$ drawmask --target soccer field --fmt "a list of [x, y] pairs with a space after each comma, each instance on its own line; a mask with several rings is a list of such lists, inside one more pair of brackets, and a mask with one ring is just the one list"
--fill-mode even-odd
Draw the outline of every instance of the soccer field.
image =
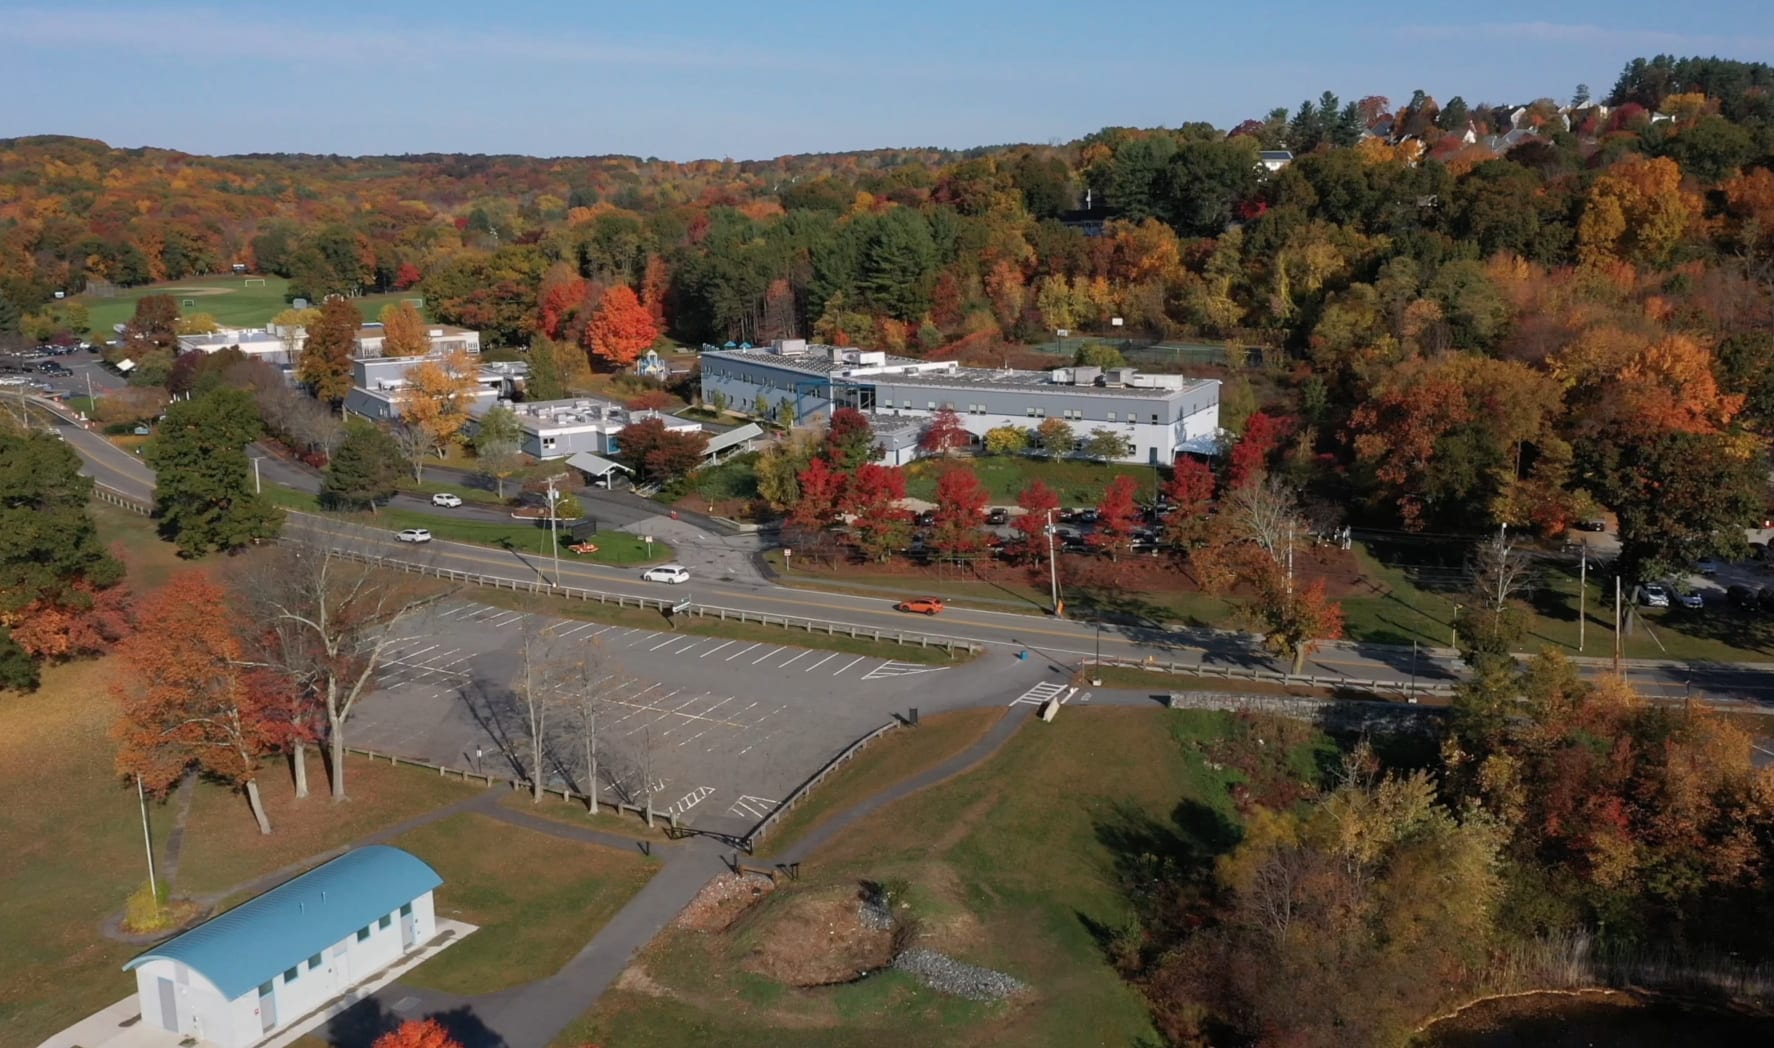
[[[113, 337], [115, 326], [126, 322], [133, 313], [138, 300], [151, 294], [166, 294], [173, 298], [183, 314], [201, 312], [211, 314], [221, 325], [233, 327], [256, 327], [265, 325], [274, 315], [288, 306], [285, 296], [289, 281], [277, 276], [249, 277], [226, 275], [182, 280], [121, 290], [115, 297], [105, 297], [83, 294], [75, 299], [88, 307], [91, 331], [103, 338]], [[382, 307], [416, 295], [412, 292], [363, 296], [353, 301], [368, 322], [376, 320]], [[263, 280], [263, 286], [243, 286], [246, 280]]]

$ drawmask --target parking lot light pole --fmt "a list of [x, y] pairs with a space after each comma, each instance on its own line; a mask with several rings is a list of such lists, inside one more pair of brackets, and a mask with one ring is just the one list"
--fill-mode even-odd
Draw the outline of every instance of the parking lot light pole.
[[1044, 529], [1047, 539], [1050, 570], [1050, 587], [1051, 605], [1054, 613], [1057, 617], [1061, 611], [1059, 602], [1057, 580], [1057, 564], [1055, 556], [1054, 541], [1055, 528], [1053, 522], [1053, 510], [1049, 508], [1046, 512], [1047, 523]]

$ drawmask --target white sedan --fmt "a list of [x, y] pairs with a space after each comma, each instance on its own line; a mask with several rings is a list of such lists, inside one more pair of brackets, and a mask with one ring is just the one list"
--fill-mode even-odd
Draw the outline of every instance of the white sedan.
[[644, 581], [677, 584], [688, 582], [690, 578], [690, 574], [684, 566], [675, 564], [668, 564], [647, 569], [642, 576]]
[[396, 535], [397, 541], [409, 543], [425, 543], [432, 541], [432, 536], [428, 529], [420, 528], [409, 528], [399, 531]]
[[434, 493], [431, 498], [431, 505], [446, 508], [456, 508], [463, 505], [463, 500], [457, 495], [450, 493]]

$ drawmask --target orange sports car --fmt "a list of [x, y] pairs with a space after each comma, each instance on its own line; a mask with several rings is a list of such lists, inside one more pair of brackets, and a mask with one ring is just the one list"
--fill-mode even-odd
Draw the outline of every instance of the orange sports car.
[[932, 597], [911, 598], [895, 605], [897, 611], [912, 613], [919, 613], [927, 615], [936, 615], [944, 610], [944, 603], [941, 599]]

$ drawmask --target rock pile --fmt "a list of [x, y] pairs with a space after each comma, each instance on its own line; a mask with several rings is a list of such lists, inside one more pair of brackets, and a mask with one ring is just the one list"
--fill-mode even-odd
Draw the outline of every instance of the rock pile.
[[935, 951], [920, 947], [912, 947], [901, 952], [893, 961], [893, 967], [915, 975], [930, 988], [940, 992], [976, 1001], [990, 1001], [1001, 1000], [1027, 992], [1028, 988], [1023, 982], [1001, 972], [958, 961]]

